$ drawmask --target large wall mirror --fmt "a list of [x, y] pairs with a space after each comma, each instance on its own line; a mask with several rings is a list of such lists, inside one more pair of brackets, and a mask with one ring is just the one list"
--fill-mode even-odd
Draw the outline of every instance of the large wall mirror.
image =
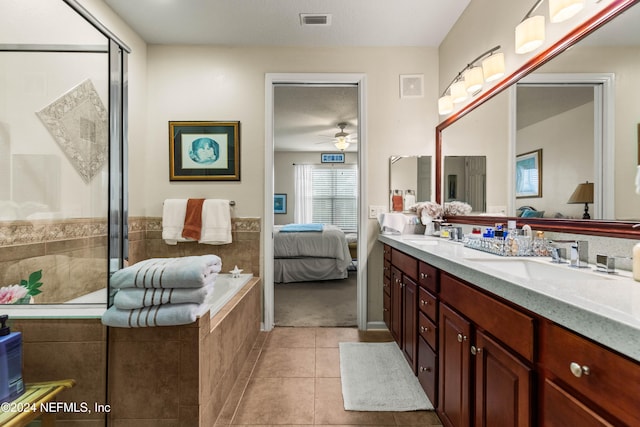
[[[635, 177], [638, 166], [640, 103], [635, 86], [640, 74], [640, 34], [635, 27], [640, 20], [640, 7], [637, 0], [614, 2], [486, 92], [438, 125], [436, 129], [436, 201], [447, 201], [448, 179], [445, 163], [447, 156], [486, 155], [486, 206], [482, 216], [455, 217], [455, 222], [488, 225], [505, 219], [497, 215], [517, 216], [523, 207], [531, 207], [537, 211], [534, 218], [527, 217], [526, 222], [540, 229], [631, 238], [639, 238], [640, 231], [630, 226], [640, 221], [640, 196], [635, 194]], [[574, 193], [585, 183], [591, 183], [593, 195], [577, 197]], [[590, 219], [582, 219], [587, 207]]]
[[389, 192], [390, 196], [389, 205], [389, 212], [394, 210], [392, 199], [392, 195], [396, 192], [403, 194], [410, 192], [413, 194], [415, 202], [424, 201], [430, 201], [432, 193], [432, 156], [391, 156], [389, 160]]

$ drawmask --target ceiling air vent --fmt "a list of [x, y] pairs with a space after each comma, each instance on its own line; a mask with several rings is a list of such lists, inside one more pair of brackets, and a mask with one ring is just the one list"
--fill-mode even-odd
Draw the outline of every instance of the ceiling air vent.
[[331, 14], [300, 14], [300, 21], [302, 26], [331, 26]]

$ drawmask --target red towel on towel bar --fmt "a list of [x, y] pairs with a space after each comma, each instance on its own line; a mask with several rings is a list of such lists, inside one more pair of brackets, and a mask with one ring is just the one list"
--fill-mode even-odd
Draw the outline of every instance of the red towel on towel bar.
[[182, 237], [195, 240], [199, 240], [201, 236], [202, 218], [202, 207], [205, 199], [188, 199], [187, 203], [184, 226], [182, 233]]

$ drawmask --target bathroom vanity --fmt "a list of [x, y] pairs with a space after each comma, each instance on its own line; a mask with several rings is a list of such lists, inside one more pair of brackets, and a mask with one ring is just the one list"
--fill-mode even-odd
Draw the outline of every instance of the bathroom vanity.
[[640, 285], [625, 274], [611, 275], [551, 263], [547, 257], [505, 257], [484, 253], [444, 239], [415, 235], [379, 235], [384, 247], [384, 320], [437, 411], [444, 425], [450, 427], [494, 425], [507, 426], [629, 426], [640, 425], [640, 408], [637, 395], [640, 382]]

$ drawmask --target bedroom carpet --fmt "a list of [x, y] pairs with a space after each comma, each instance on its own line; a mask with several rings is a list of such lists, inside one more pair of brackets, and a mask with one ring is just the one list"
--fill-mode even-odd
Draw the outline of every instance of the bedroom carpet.
[[350, 271], [348, 279], [311, 282], [275, 283], [274, 288], [275, 312], [275, 326], [304, 327], [344, 327], [357, 325], [357, 307], [356, 298], [357, 276], [356, 271]]
[[365, 343], [339, 342], [340, 369], [344, 406], [345, 410], [360, 411], [400, 411], [433, 410], [433, 406], [427, 397], [396, 343]]

